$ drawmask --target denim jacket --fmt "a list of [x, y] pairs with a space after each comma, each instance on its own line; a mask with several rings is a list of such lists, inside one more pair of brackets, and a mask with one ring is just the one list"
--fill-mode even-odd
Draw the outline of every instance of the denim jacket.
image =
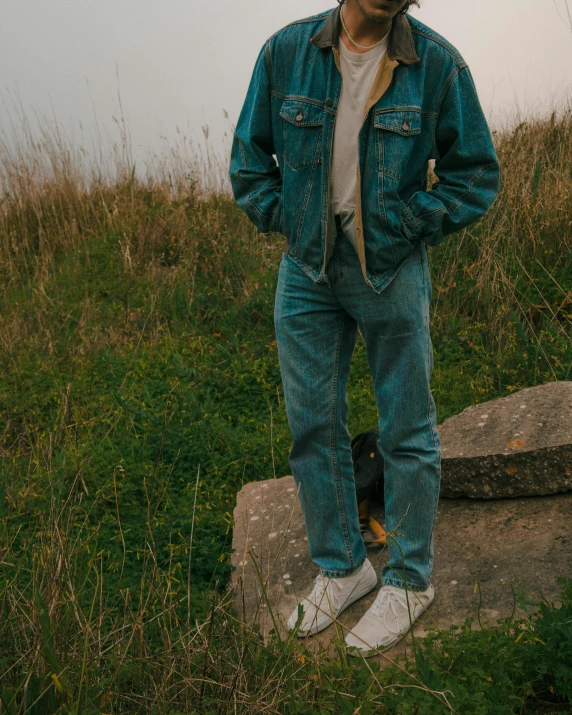
[[[408, 258], [416, 241], [436, 246], [447, 235], [470, 224], [486, 212], [498, 194], [499, 166], [492, 139], [469, 69], [456, 49], [439, 35], [409, 15], [397, 15], [394, 20], [388, 43], [364, 110], [364, 120], [359, 134], [355, 226], [358, 253], [364, 278], [374, 291], [381, 292]], [[335, 124], [342, 83], [339, 55], [340, 6], [331, 11], [295, 22], [275, 33], [265, 44], [258, 57], [233, 140], [229, 173], [235, 200], [261, 232], [279, 232], [287, 238], [289, 257], [316, 282], [327, 282], [326, 266], [335, 232], [330, 208], [330, 172]], [[435, 172], [439, 180], [429, 192], [427, 186], [428, 161], [436, 159]]]

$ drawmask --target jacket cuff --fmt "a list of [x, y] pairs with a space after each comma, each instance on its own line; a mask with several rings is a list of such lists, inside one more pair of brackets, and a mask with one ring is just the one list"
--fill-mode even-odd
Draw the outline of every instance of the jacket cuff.
[[404, 202], [400, 202], [401, 212], [401, 219], [404, 235], [411, 241], [419, 240], [422, 236], [423, 225], [421, 221], [417, 219], [409, 207]]
[[409, 205], [402, 203], [402, 223], [405, 234], [410, 241], [422, 240], [428, 245], [437, 246], [444, 240], [443, 225], [443, 218], [447, 211], [445, 207], [434, 192], [427, 192], [419, 191], [411, 197], [410, 204], [417, 205], [417, 211], [422, 214], [423, 220], [416, 215]]
[[283, 234], [283, 191], [280, 191], [277, 205], [272, 218], [270, 231]]

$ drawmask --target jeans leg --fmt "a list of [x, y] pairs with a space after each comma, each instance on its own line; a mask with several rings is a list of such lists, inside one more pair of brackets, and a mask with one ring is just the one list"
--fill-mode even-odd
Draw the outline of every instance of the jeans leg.
[[380, 449], [385, 459], [385, 509], [389, 556], [382, 572], [382, 583], [402, 587], [406, 584], [413, 590], [424, 590], [428, 587], [433, 563], [433, 529], [437, 510], [440, 480], [441, 454], [434, 401], [430, 389], [433, 356], [429, 328], [429, 308], [431, 291], [426, 245], [416, 246], [410, 260], [404, 264], [389, 285], [377, 296], [371, 289], [367, 300], [362, 299], [353, 312], [364, 335], [379, 415]]
[[326, 576], [341, 577], [351, 574], [361, 566], [366, 557], [365, 546], [360, 531], [349, 433], [347, 427], [348, 409], [346, 391], [351, 356], [355, 345], [357, 330], [356, 322], [339, 304], [330, 285], [314, 283], [290, 258], [284, 256], [281, 263], [276, 296], [275, 323], [279, 358], [288, 419], [293, 438], [289, 464], [297, 484], [308, 537], [310, 556]]

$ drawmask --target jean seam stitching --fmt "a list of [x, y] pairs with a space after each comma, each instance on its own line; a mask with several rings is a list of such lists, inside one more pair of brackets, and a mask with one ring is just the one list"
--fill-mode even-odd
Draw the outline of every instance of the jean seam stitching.
[[[303, 205], [300, 214], [301, 214], [299, 219], [295, 239], [295, 245], [297, 249], [301, 238], [304, 222], [314, 182], [316, 170], [315, 167], [318, 165], [314, 165], [311, 170], [305, 192]], [[318, 148], [322, 142], [318, 141]]]
[[388, 585], [395, 586], [399, 588], [403, 588], [407, 587], [408, 590], [415, 591], [425, 591], [429, 587], [429, 583], [426, 585], [415, 584], [408, 581], [407, 582], [401, 579], [389, 577], [388, 579], [387, 577], [382, 580], [382, 585]]
[[[394, 263], [397, 263], [397, 253], [395, 243], [391, 237], [391, 232], [385, 209], [385, 203], [382, 199], [382, 197], [385, 193], [385, 174], [382, 170], [381, 175], [381, 179], [378, 173], [378, 182], [381, 181], [381, 187], [378, 186], [377, 199], [378, 207], [382, 217], [382, 223], [386, 231], [386, 236], [391, 247]], [[381, 137], [378, 147], [378, 166], [384, 168], [385, 156], [385, 142], [383, 137]]]
[[[431, 418], [431, 406], [432, 398], [430, 386], [430, 374], [427, 386], [428, 392], [427, 415], [428, 424], [434, 447], [439, 456], [438, 469], [440, 478], [441, 462], [441, 452], [435, 439], [435, 433]], [[429, 286], [430, 276], [426, 254], [422, 254], [423, 266], [423, 277], [427, 298], [429, 295]], [[427, 354], [428, 364], [431, 365], [431, 353], [432, 347], [430, 333], [430, 328], [428, 314], [426, 314], [425, 319], [426, 323], [427, 335], [426, 346], [427, 344]], [[437, 496], [433, 510], [432, 522], [433, 526], [431, 533], [430, 540], [432, 540], [433, 532], [438, 505], [439, 483], [437, 489]], [[434, 556], [430, 553], [428, 562], [429, 572], [431, 571]]]
[[339, 481], [339, 476], [337, 452], [337, 418], [338, 402], [339, 380], [339, 363], [343, 337], [347, 321], [343, 320], [339, 331], [334, 362], [333, 388], [332, 391], [332, 405], [330, 427], [332, 460], [334, 483], [336, 491], [342, 529], [351, 569], [355, 566], [348, 532]]
[[322, 574], [327, 578], [343, 578], [351, 575], [359, 569], [359, 565], [358, 567], [352, 567], [344, 570], [340, 570], [322, 569]]

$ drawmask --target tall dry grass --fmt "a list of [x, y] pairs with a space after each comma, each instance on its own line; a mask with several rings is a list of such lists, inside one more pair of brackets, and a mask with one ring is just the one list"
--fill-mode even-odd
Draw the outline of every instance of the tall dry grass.
[[[382, 707], [390, 692], [394, 699], [409, 688], [418, 689], [445, 712], [457, 712], [448, 702], [450, 694], [431, 688], [393, 659], [384, 656], [384, 663], [393, 665], [404, 682], [393, 679], [382, 685], [371, 668], [362, 668], [373, 676], [365, 695], [355, 692], [355, 673], [343, 648], [344, 630], [340, 624], [334, 646], [337, 657], [325, 651], [312, 653], [295, 635], [263, 637], [257, 626], [248, 625], [236, 605], [243, 600], [241, 582], [226, 591], [216, 590], [208, 597], [208, 616], [202, 623], [187, 618], [186, 596], [180, 594], [180, 575], [158, 567], [152, 530], [145, 533], [149, 546], [140, 589], [135, 594], [127, 588], [108, 600], [104, 590], [105, 568], [97, 530], [90, 529], [81, 496], [57, 503], [43, 519], [34, 542], [29, 542], [28, 551], [17, 555], [19, 566], [9, 579], [0, 582], [0, 715], [19, 715], [137, 713], [142, 715], [238, 713], [249, 715], [288, 713], [296, 702], [297, 712], [337, 712], [336, 699], [365, 704], [370, 708]], [[9, 544], [0, 537], [0, 566], [13, 557]]]
[[[0, 346], [7, 350], [22, 340], [29, 340], [39, 349], [51, 350], [50, 328], [44, 314], [51, 301], [45, 290], [48, 282], [57, 278], [62, 256], [72, 257], [80, 265], [85, 246], [97, 239], [113, 244], [117, 260], [129, 275], [146, 275], [153, 285], [168, 294], [184, 283], [187, 303], [192, 310], [197, 275], [223, 295], [245, 294], [251, 290], [245, 277], [276, 245], [261, 238], [229, 198], [229, 182], [224, 160], [209, 148], [208, 141], [197, 143], [182, 137], [160, 155], [149, 155], [144, 165], [138, 168], [133, 160], [128, 132], [122, 128], [120, 139], [108, 152], [89, 153], [84, 147], [74, 145], [59, 126], [46, 121], [34, 130], [24, 116], [21, 132], [10, 139], [0, 134], [0, 282], [6, 287], [34, 285], [34, 316], [13, 301], [0, 312]], [[81, 324], [87, 327], [95, 318], [94, 304], [98, 296], [85, 294]], [[160, 327], [156, 314], [148, 325], [149, 330]], [[86, 351], [97, 348], [86, 338]], [[129, 316], [128, 297], [125, 316]]]
[[[564, 110], [549, 117], [520, 122], [517, 126], [496, 133], [496, 145], [502, 170], [500, 195], [490, 211], [480, 222], [448, 240], [438, 256], [439, 265], [434, 266], [437, 295], [432, 309], [436, 326], [442, 326], [453, 312], [472, 310], [476, 320], [482, 321], [486, 332], [500, 342], [506, 339], [506, 332], [516, 312], [533, 334], [538, 330], [540, 316], [544, 315], [563, 334], [570, 335], [572, 307], [572, 269], [570, 264], [572, 248], [572, 106], [568, 105]], [[462, 282], [466, 290], [461, 294], [455, 290], [457, 282]], [[546, 296], [542, 289], [552, 283], [552, 289]], [[538, 281], [539, 270], [546, 280]], [[562, 282], [557, 281], [556, 274], [563, 278]]]
[[[223, 162], [209, 147], [182, 137], [161, 155], [149, 154], [142, 169], [136, 165], [126, 128], [122, 126], [119, 141], [106, 152], [101, 147], [94, 154], [73, 143], [58, 124], [42, 121], [35, 128], [24, 115], [21, 130], [14, 136], [0, 135], [0, 201], [1, 267], [3, 280], [19, 279], [23, 270], [26, 276], [40, 277], [49, 267], [58, 251], [76, 248], [85, 240], [111, 231], [134, 243], [138, 258], [144, 261], [154, 257], [164, 249], [163, 241], [168, 233], [168, 240], [177, 245], [191, 235], [200, 235], [199, 228], [209, 226], [211, 239], [218, 239], [219, 224], [206, 221], [205, 211], [216, 208], [215, 198], [227, 197], [229, 183]], [[168, 216], [152, 214], [158, 206], [169, 209]], [[219, 242], [213, 240], [213, 263], [218, 258]]]
[[[79, 468], [77, 480], [63, 495], [55, 483], [48, 485], [51, 507], [26, 534], [13, 527], [9, 510], [0, 513], [0, 568], [10, 569], [0, 582], [0, 713], [174, 713], [211, 712], [270, 713], [287, 712], [290, 697], [319, 708], [325, 695], [352, 688], [353, 676], [343, 660], [333, 685], [327, 663], [318, 653], [313, 661], [293, 643], [264, 643], [256, 630], [245, 625], [224, 599], [213, 598], [205, 623], [190, 623], [180, 574], [159, 566], [150, 526], [145, 533], [145, 563], [140, 589], [104, 595], [103, 545], [89, 517], [97, 502], [89, 501]], [[59, 276], [62, 263], [96, 260], [84, 247], [97, 241], [108, 242], [127, 282], [130, 274], [144, 276], [151, 292], [184, 290], [181, 301], [192, 315], [198, 290], [205, 292], [201, 310], [209, 311], [208, 295], [223, 294], [238, 302], [258, 289], [253, 270], [270, 272], [282, 245], [258, 235], [236, 208], [228, 194], [223, 161], [184, 142], [163, 156], [150, 160], [144, 172], [134, 166], [126, 131], [111, 154], [97, 158], [70, 142], [59, 128], [46, 124], [35, 132], [26, 123], [16, 142], [0, 141], [0, 361], [14, 360], [18, 347], [48, 355], [67, 316], [58, 314], [58, 297], [45, 288]], [[496, 136], [503, 173], [501, 195], [490, 213], [479, 223], [451, 239], [431, 253], [434, 288], [433, 329], [446, 332], [449, 321], [462, 314], [481, 324], [484, 335], [502, 351], [519, 323], [545, 349], [541, 331], [547, 326], [565, 341], [571, 341], [572, 303], [572, 108], [547, 118], [525, 122]], [[34, 467], [41, 463], [55, 480], [54, 445], [61, 430], [74, 427], [69, 400], [65, 400], [49, 441], [35, 445], [32, 426], [11, 415], [0, 421], [2, 457], [18, 453], [30, 456], [25, 498], [34, 499]], [[83, 294], [78, 322], [79, 344], [63, 358], [70, 361], [105, 344], [121, 348], [119, 327], [102, 335], [96, 326], [98, 293]], [[152, 340], [166, 322], [158, 310], [141, 317], [135, 340]], [[21, 302], [19, 286], [32, 286], [32, 309]], [[123, 326], [134, 320], [127, 285]], [[369, 695], [374, 699], [387, 693], [381, 685]], [[303, 666], [310, 661], [312, 678]]]
[[[128, 132], [122, 124], [120, 141], [106, 154], [100, 150], [96, 156], [70, 142], [57, 125], [42, 123], [36, 131], [23, 116], [23, 128], [15, 141], [0, 137], [0, 277], [4, 285], [25, 278], [37, 281], [39, 292], [59, 253], [79, 249], [83, 242], [103, 233], [117, 236], [118, 260], [152, 268], [162, 264], [193, 274], [197, 265], [214, 279], [223, 277], [220, 267], [228, 257], [230, 234], [242, 234], [246, 243], [261, 246], [248, 222], [232, 207], [225, 160], [208, 148], [181, 137], [160, 156], [149, 156], [144, 168], [134, 166]], [[469, 309], [490, 335], [502, 341], [515, 310], [533, 332], [538, 328], [540, 314], [568, 333], [572, 301], [569, 266], [572, 245], [572, 187], [569, 158], [572, 150], [572, 108], [569, 104], [561, 112], [525, 122], [497, 133], [496, 142], [502, 168], [501, 195], [487, 216], [475, 225], [448, 240], [435, 253], [432, 269], [436, 291], [432, 310], [436, 329], [442, 329], [451, 315]], [[533, 278], [542, 265], [561, 299], [555, 306], [554, 295], [544, 296], [540, 283]], [[537, 292], [523, 291], [523, 283], [528, 281]], [[462, 293], [454, 289], [462, 281], [465, 288]], [[558, 281], [555, 274], [564, 275], [564, 285]]]

